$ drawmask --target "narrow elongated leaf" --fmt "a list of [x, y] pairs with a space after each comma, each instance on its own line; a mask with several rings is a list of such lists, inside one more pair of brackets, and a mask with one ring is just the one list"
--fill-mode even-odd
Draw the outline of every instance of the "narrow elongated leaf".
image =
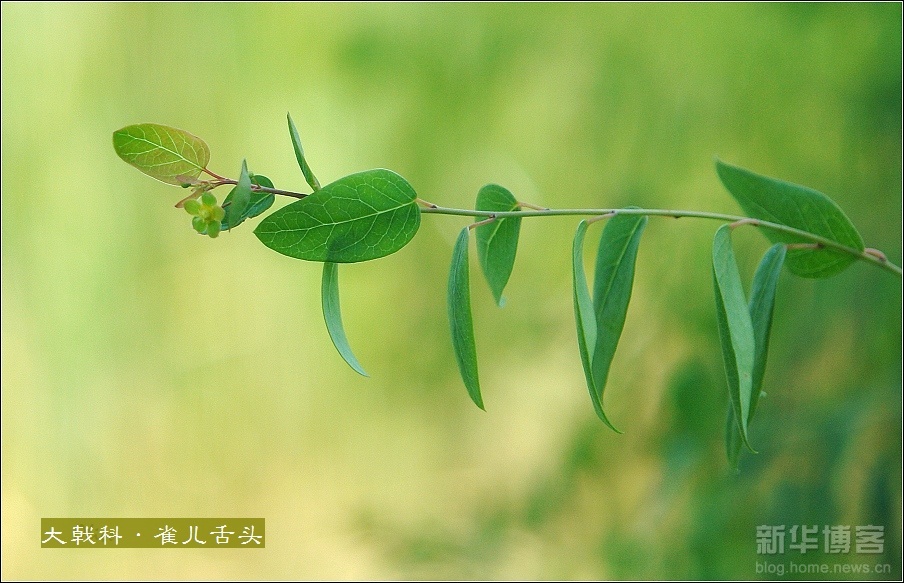
[[230, 194], [232, 198], [229, 215], [226, 217], [229, 221], [229, 228], [236, 227], [244, 218], [245, 212], [250, 204], [252, 192], [251, 191], [251, 181], [245, 160], [243, 160], [239, 179], [237, 184]]
[[461, 376], [471, 398], [478, 407], [484, 409], [479, 383], [476, 349], [470, 301], [468, 257], [468, 246], [469, 228], [465, 227], [458, 237], [453, 252], [448, 283], [448, 312], [453, 346]]
[[[807, 231], [860, 251], [864, 249], [862, 237], [838, 205], [824, 194], [810, 188], [764, 176], [717, 160], [717, 172], [724, 185], [749, 216]], [[839, 273], [856, 260], [853, 256], [829, 248], [821, 249], [798, 249], [787, 252], [787, 266], [791, 272], [803, 277], [818, 278], [826, 277]], [[764, 228], [764, 233], [774, 243], [809, 243], [806, 239]]]
[[[751, 289], [751, 295], [748, 306], [754, 334], [755, 346], [754, 363], [752, 371], [751, 396], [747, 423], [748, 427], [752, 423], [762, 388], [762, 383], [768, 355], [768, 348], [773, 315], [778, 278], [786, 256], [785, 244], [775, 244], [764, 255], [755, 273]], [[729, 460], [733, 467], [737, 467], [741, 444], [737, 435], [730, 437], [730, 424], [735, 421], [734, 413], [729, 410], [729, 424], [726, 429]], [[738, 427], [733, 427], [736, 434]]]
[[597, 327], [594, 306], [588, 288], [583, 261], [583, 244], [588, 225], [587, 221], [580, 221], [575, 234], [572, 252], [573, 282], [573, 298], [579, 350], [586, 381], [594, 409], [601, 420], [614, 431], [621, 433], [608, 419], [602, 406], [601, 395], [594, 378], [593, 361], [593, 351], [597, 344]]
[[743, 444], [741, 439], [740, 432], [734, 412], [733, 404], [729, 399], [725, 430], [725, 436], [726, 452], [729, 464], [732, 470], [738, 471], [740, 455]]
[[[502, 308], [503, 302], [502, 293], [511, 275], [516, 255], [521, 221], [521, 217], [497, 218], [491, 223], [476, 228], [477, 251], [481, 268], [497, 303]], [[521, 209], [512, 193], [500, 185], [490, 184], [481, 188], [478, 194], [475, 209], [483, 211], [512, 211]]]
[[724, 225], [716, 233], [713, 245], [713, 264], [714, 286], [718, 325], [730, 397], [742, 440], [749, 447], [747, 428], [751, 401], [755, 345], [753, 328], [731, 243], [730, 225]]
[[209, 148], [203, 140], [185, 131], [163, 125], [146, 123], [127, 126], [113, 133], [113, 142], [114, 148], [119, 157], [142, 172], [156, 179], [169, 184], [180, 185], [191, 182], [199, 176], [209, 162], [210, 155]]
[[383, 169], [374, 169], [347, 176], [325, 186], [311, 195], [276, 211], [261, 221], [254, 233], [266, 246], [285, 255], [304, 260], [343, 263], [366, 261], [385, 256], [399, 250], [413, 238], [420, 224], [420, 211], [416, 203], [416, 193], [406, 180], [394, 172]]
[[325, 321], [331, 339], [338, 352], [350, 367], [358, 373], [364, 376], [368, 376], [354, 355], [348, 342], [342, 323], [339, 296], [338, 273], [338, 264], [325, 262], [323, 270], [322, 283], [322, 307]]
[[592, 364], [595, 384], [601, 405], [611, 363], [624, 325], [632, 291], [635, 265], [640, 239], [648, 220], [646, 216], [628, 215], [616, 215], [608, 220], [599, 243], [594, 279], [594, 295], [593, 299], [597, 328], [597, 335]]
[[[246, 219], [256, 217], [270, 208], [274, 202], [275, 198], [274, 194], [252, 190], [248, 205], [238, 220], [233, 226], [240, 224]], [[228, 229], [232, 219], [231, 215], [233, 212], [231, 203], [236, 189], [234, 187], [223, 201], [223, 206], [226, 213], [221, 225], [222, 230]], [[264, 175], [252, 175], [250, 178], [252, 183], [262, 187], [274, 188], [272, 181]]]
[[775, 244], [764, 255], [755, 273], [751, 289], [749, 304], [749, 311], [754, 332], [755, 346], [755, 355], [752, 376], [752, 389], [749, 416], [753, 417], [761, 391], [762, 383], [767, 361], [769, 341], [773, 317], [776, 291], [779, 276], [786, 257], [786, 249], [784, 244]]
[[287, 114], [288, 125], [295, 155], [300, 168], [309, 186], [315, 191], [321, 189], [320, 184], [310, 168], [305, 158], [304, 153], [299, 135], [291, 116]]

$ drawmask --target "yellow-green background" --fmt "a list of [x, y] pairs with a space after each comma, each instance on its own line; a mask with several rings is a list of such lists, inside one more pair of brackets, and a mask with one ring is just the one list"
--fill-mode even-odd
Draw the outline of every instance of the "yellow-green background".
[[[709, 248], [716, 222], [651, 218], [639, 254], [634, 295], [606, 394], [610, 416], [626, 435], [615, 435], [595, 418], [583, 380], [573, 324], [569, 256], [576, 219], [525, 220], [506, 308], [496, 308], [472, 258], [472, 294], [486, 413], [472, 406], [458, 377], [446, 328], [445, 285], [452, 243], [465, 218], [427, 216], [410, 246], [384, 260], [341, 268], [343, 315], [350, 340], [371, 378], [358, 377], [335, 354], [320, 316], [319, 266], [283, 257], [261, 246], [247, 225], [213, 240], [192, 234], [188, 215], [172, 206], [185, 192], [146, 178], [114, 156], [110, 134], [128, 123], [155, 122], [186, 129], [210, 143], [212, 171], [237, 176], [242, 158], [281, 187], [303, 189], [284, 122], [290, 110], [321, 182], [372, 167], [389, 167], [407, 178], [423, 198], [452, 206], [469, 206], [483, 183], [500, 182], [524, 200], [555, 207], [634, 205], [739, 212], [716, 179], [712, 156], [825, 191], [844, 208], [869, 244], [901, 262], [901, 6], [885, 5], [86, 5], [2, 4], [2, 574], [4, 579], [265, 578], [756, 578], [756, 524], [884, 525], [885, 556], [785, 555], [796, 561], [889, 563], [901, 574], [901, 279], [862, 263], [827, 281], [781, 277], [764, 398], [751, 434], [759, 455], [745, 457], [739, 478], [728, 475], [722, 445], [726, 392], [713, 306]], [[267, 519], [268, 544], [262, 552], [133, 550], [65, 553], [39, 549], [39, 518], [50, 516], [259, 516]], [[751, 228], [734, 237], [745, 281], [768, 244]]]

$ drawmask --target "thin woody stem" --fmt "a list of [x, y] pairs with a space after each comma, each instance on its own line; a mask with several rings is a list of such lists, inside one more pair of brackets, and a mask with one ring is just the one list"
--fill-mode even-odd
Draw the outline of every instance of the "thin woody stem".
[[462, 216], [483, 217], [493, 216], [497, 218], [545, 216], [600, 216], [614, 213], [623, 215], [662, 216], [678, 218], [688, 217], [708, 219], [753, 226], [790, 235], [807, 240], [824, 248], [835, 250], [880, 267], [899, 276], [904, 275], [900, 267], [877, 255], [873, 252], [862, 251], [810, 232], [777, 223], [741, 216], [701, 211], [662, 209], [625, 208], [615, 209], [564, 209], [505, 211], [483, 211], [438, 207], [421, 208], [421, 212], [427, 214], [441, 214]]
[[203, 172], [218, 180], [223, 181], [225, 181], [229, 179], [227, 179], [214, 173], [206, 168], [205, 169], [204, 167]]
[[496, 216], [490, 216], [489, 218], [471, 224], [467, 227], [472, 230], [480, 226], [492, 223], [492, 222], [496, 221]]
[[[251, 189], [252, 191], [269, 193], [301, 199], [310, 195], [311, 194], [301, 193], [273, 188], [265, 187], [254, 184], [252, 184]], [[218, 179], [214, 186], [229, 185], [236, 185], [237, 181], [232, 179], [224, 178], [218, 178]]]
[[821, 244], [815, 243], [792, 243], [785, 245], [787, 251], [798, 250], [814, 250], [822, 248]]

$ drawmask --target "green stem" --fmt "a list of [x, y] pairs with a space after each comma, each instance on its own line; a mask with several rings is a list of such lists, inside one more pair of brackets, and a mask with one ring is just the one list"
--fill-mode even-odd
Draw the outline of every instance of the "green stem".
[[432, 204], [421, 209], [421, 213], [479, 217], [494, 217], [501, 219], [512, 217], [557, 216], [596, 216], [622, 214], [627, 215], [662, 216], [677, 218], [701, 218], [733, 223], [739, 222], [795, 236], [810, 241], [823, 247], [837, 250], [901, 276], [903, 272], [901, 268], [877, 255], [846, 246], [824, 237], [802, 230], [780, 224], [747, 217], [713, 212], [659, 209], [624, 208], [612, 209], [563, 209], [504, 211], [483, 211], [440, 207]]
[[[629, 215], [662, 216], [677, 218], [701, 218], [733, 223], [739, 223], [735, 226], [749, 225], [793, 235], [812, 242], [822, 247], [845, 253], [865, 262], [870, 263], [900, 276], [904, 275], [901, 268], [887, 260], [885, 256], [876, 250], [870, 249], [862, 251], [843, 245], [832, 240], [806, 231], [780, 224], [747, 217], [713, 212], [661, 209], [623, 208], [597, 209], [541, 209], [510, 211], [483, 211], [442, 207], [418, 198], [422, 213], [478, 217], [489, 219], [501, 219], [513, 217], [558, 216], [595, 216], [601, 218], [618, 214]], [[308, 194], [252, 185], [253, 190], [297, 198], [306, 198]], [[235, 180], [217, 176], [219, 184], [237, 184]], [[205, 169], [210, 174], [216, 176]]]
[[[281, 195], [301, 199], [306, 197], [310, 194], [300, 193], [273, 188], [265, 187], [254, 184], [251, 185], [251, 191], [270, 193], [277, 195]], [[236, 185], [238, 181], [228, 178], [219, 178], [213, 187], [224, 185]]]

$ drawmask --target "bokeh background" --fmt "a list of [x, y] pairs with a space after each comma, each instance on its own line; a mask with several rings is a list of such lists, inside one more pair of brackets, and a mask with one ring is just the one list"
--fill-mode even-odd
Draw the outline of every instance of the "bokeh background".
[[[722, 440], [727, 399], [713, 305], [709, 253], [715, 222], [652, 218], [640, 247], [634, 295], [606, 394], [611, 419], [627, 433], [617, 436], [596, 419], [584, 386], [572, 315], [569, 256], [576, 218], [526, 219], [505, 309], [497, 309], [472, 259], [473, 306], [486, 412], [473, 407], [459, 379], [447, 331], [445, 287], [452, 242], [467, 219], [426, 215], [415, 241], [394, 256], [341, 270], [344, 319], [352, 346], [372, 378], [359, 377], [334, 353], [319, 311], [319, 265], [292, 260], [265, 249], [245, 226], [214, 240], [193, 235], [187, 214], [172, 207], [184, 192], [145, 177], [115, 157], [110, 134], [128, 123], [155, 122], [186, 129], [210, 143], [212, 171], [235, 176], [243, 159], [282, 188], [304, 189], [284, 123], [289, 110], [299, 126], [309, 161], [323, 183], [362, 169], [387, 166], [406, 177], [423, 198], [451, 206], [471, 206], [481, 184], [498, 181], [524, 200], [557, 207], [642, 206], [740, 212], [714, 176], [713, 157], [825, 191], [845, 209], [868, 243], [901, 264], [901, 5], [530, 5], [2, 4], [2, 574], [4, 579], [391, 578], [759, 578], [758, 561], [889, 564], [891, 572], [857, 577], [893, 579], [901, 576], [901, 279], [862, 263], [820, 282], [781, 276], [765, 392], [751, 436], [760, 453], [746, 456], [736, 477], [727, 468]], [[259, 516], [267, 519], [267, 549], [85, 552], [40, 550], [40, 518], [58, 516]], [[882, 525], [885, 529], [884, 555], [757, 555], [755, 528], [760, 525]], [[757, 231], [741, 229], [734, 240], [746, 280], [768, 243]]]

